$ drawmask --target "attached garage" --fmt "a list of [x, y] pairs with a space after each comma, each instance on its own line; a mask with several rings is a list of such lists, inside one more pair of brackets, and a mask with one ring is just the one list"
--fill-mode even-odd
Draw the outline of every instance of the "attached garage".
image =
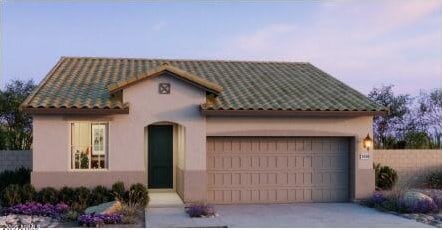
[[344, 202], [349, 200], [350, 162], [350, 139], [339, 137], [207, 137], [207, 162], [208, 184], [208, 202], [218, 204], [243, 203], [278, 203], [301, 202]]

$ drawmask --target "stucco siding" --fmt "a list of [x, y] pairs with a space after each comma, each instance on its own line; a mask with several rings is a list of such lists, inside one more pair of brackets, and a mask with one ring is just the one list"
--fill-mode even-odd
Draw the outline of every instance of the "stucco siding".
[[[115, 178], [121, 178], [114, 174], [120, 172], [123, 178], [131, 173], [137, 174], [135, 181], [146, 180], [142, 183], [147, 183], [147, 175], [141, 177], [139, 172], [147, 172], [147, 152], [145, 126], [159, 122], [170, 122], [182, 126], [177, 134], [183, 137], [181, 142], [176, 144], [183, 147], [177, 154], [177, 159], [186, 161], [175, 163], [184, 171], [179, 175], [184, 175], [186, 170], [205, 170], [206, 159], [205, 155], [206, 143], [206, 122], [199, 110], [199, 105], [205, 102], [205, 91], [168, 75], [165, 75], [143, 81], [124, 89], [123, 94], [123, 101], [131, 106], [129, 114], [106, 116], [34, 116], [34, 142], [33, 183], [38, 183], [38, 186], [52, 186], [57, 187], [68, 174], [50, 174], [46, 172], [68, 172], [72, 176], [80, 179], [75, 179], [76, 183], [80, 183], [85, 174], [70, 169], [70, 132], [69, 123], [73, 121], [86, 120], [109, 121], [109, 141], [108, 162], [109, 166], [106, 171], [110, 174], [95, 172], [102, 176], [111, 175]], [[171, 94], [158, 94], [158, 84], [160, 83], [171, 83]], [[196, 183], [191, 177], [188, 181], [179, 181], [180, 190], [191, 192], [187, 184]], [[85, 180], [84, 185], [90, 185], [92, 180]], [[97, 179], [97, 185], [101, 183], [99, 177], [92, 177]], [[194, 178], [199, 181], [202, 177]], [[105, 180], [106, 184], [110, 183], [109, 180]]]
[[33, 171], [35, 172], [42, 171], [49, 172], [68, 171], [70, 162], [69, 153], [69, 129], [68, 122], [61, 116], [33, 116]]

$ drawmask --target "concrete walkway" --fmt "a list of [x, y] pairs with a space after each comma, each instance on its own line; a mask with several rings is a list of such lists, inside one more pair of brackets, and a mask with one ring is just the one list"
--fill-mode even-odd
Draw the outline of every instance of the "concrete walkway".
[[189, 218], [182, 208], [148, 208], [146, 211], [146, 227], [341, 227], [370, 228], [374, 227], [393, 228], [431, 227], [431, 226], [401, 217], [390, 214], [384, 213], [352, 203], [317, 203], [309, 204], [306, 203], [302, 204], [284, 204], [262, 205], [216, 205], [215, 208], [219, 216], [215, 218]]

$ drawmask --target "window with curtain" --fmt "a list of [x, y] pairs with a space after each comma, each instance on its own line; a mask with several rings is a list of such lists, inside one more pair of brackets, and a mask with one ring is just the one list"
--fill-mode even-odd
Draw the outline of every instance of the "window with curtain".
[[108, 166], [107, 160], [108, 156], [108, 124], [104, 122], [71, 122], [71, 169], [77, 169], [81, 170], [88, 169], [92, 170], [97, 169], [106, 169]]

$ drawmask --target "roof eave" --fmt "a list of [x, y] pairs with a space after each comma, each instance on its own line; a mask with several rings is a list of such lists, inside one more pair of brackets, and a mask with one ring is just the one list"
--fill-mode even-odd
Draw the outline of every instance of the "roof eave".
[[369, 116], [378, 116], [378, 115], [382, 116], [386, 115], [387, 111], [317, 111], [295, 110], [221, 110], [207, 109], [201, 108], [201, 113], [206, 116], [254, 116], [277, 117], [282, 117], [286, 116], [293, 117], [312, 116], [321, 117], [346, 117]]
[[124, 114], [128, 114], [129, 112], [129, 108], [74, 108], [38, 108], [22, 107], [22, 111], [31, 115], [101, 115]]

